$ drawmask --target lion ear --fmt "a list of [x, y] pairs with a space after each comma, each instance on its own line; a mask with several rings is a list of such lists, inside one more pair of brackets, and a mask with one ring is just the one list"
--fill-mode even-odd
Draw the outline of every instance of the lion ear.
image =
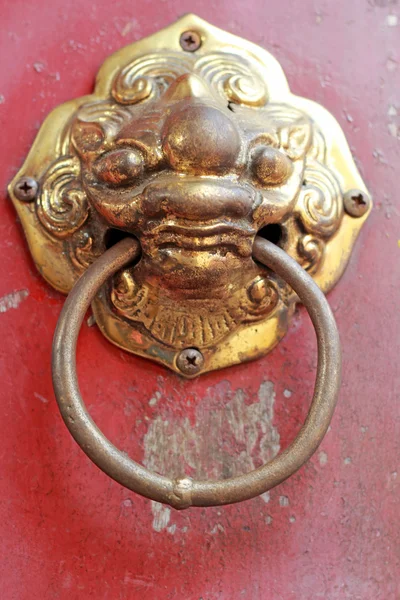
[[73, 146], [79, 155], [81, 155], [87, 152], [95, 151], [99, 149], [103, 143], [105, 138], [105, 134], [100, 124], [96, 122], [88, 122], [77, 118], [72, 125], [71, 138]]
[[305, 156], [310, 147], [312, 138], [312, 131], [311, 122], [304, 120], [300, 120], [295, 123], [284, 127], [280, 131], [280, 138], [281, 144], [287, 153], [288, 156], [293, 160], [297, 160]]

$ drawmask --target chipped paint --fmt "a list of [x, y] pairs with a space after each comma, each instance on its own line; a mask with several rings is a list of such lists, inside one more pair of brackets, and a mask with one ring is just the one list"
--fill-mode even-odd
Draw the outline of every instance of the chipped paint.
[[319, 454], [319, 463], [321, 466], [325, 466], [328, 462], [328, 456], [326, 452], [322, 451]]
[[23, 290], [18, 290], [10, 293], [0, 298], [0, 313], [4, 313], [11, 309], [17, 309], [23, 300], [25, 300], [28, 296], [30, 292], [26, 289], [21, 289]]
[[222, 524], [218, 523], [210, 530], [210, 534], [214, 535], [218, 533], [224, 533], [225, 531], [225, 529]]
[[387, 16], [387, 25], [390, 27], [396, 27], [398, 24], [398, 19], [397, 15], [392, 14]]
[[[249, 397], [248, 393], [240, 389], [233, 391], [226, 380], [208, 388], [206, 395], [197, 401], [193, 423], [187, 416], [176, 416], [167, 406], [152, 421], [144, 437], [144, 463], [147, 468], [170, 477], [189, 475], [198, 479], [213, 479], [226, 478], [250, 471], [271, 460], [280, 451], [280, 439], [278, 430], [273, 426], [275, 394], [273, 383], [266, 381], [262, 383], [255, 397]], [[152, 501], [153, 527], [154, 531], [162, 531], [170, 524], [171, 512], [169, 508]], [[151, 407], [155, 405], [162, 396], [159, 390], [152, 395]], [[263, 494], [262, 499], [267, 504], [270, 499], [269, 494]]]
[[161, 392], [157, 390], [154, 394], [150, 399], [149, 401], [149, 405], [152, 407], [154, 407], [160, 399], [161, 397]]
[[397, 61], [394, 59], [390, 57], [389, 57], [386, 62], [386, 69], [390, 72], [392, 72], [396, 70], [398, 65]]
[[171, 510], [169, 507], [154, 501], [151, 501], [151, 508], [153, 515], [153, 525], [152, 523], [153, 528], [156, 532], [160, 532], [167, 527], [170, 521], [171, 514]]
[[33, 65], [34, 70], [38, 73], [40, 73], [44, 71], [45, 67], [44, 63], [40, 62], [35, 62]]
[[270, 494], [270, 492], [266, 492], [262, 494], [261, 493], [260, 497], [265, 503], [269, 503], [271, 499]]
[[90, 315], [87, 320], [87, 326], [90, 327], [94, 327], [92, 326], [96, 325], [96, 320], [94, 315]]
[[397, 138], [399, 133], [399, 129], [397, 125], [394, 123], [392, 122], [388, 124], [388, 128], [389, 132], [393, 137]]

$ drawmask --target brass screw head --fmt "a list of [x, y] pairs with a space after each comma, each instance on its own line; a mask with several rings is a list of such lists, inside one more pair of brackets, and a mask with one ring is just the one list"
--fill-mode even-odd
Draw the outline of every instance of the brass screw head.
[[14, 193], [17, 198], [18, 199], [25, 202], [29, 202], [33, 201], [36, 197], [38, 189], [38, 184], [36, 180], [31, 177], [24, 176], [19, 179], [16, 184], [14, 188]]
[[351, 189], [344, 194], [344, 207], [347, 213], [351, 216], [356, 217], [360, 217], [364, 215], [369, 209], [371, 204], [371, 199], [366, 193], [361, 190], [357, 189]]
[[194, 375], [198, 373], [202, 368], [204, 364], [204, 358], [201, 352], [194, 348], [188, 348], [181, 351], [178, 356], [176, 362], [177, 366], [182, 373], [186, 375]]
[[180, 44], [182, 49], [188, 52], [194, 52], [199, 49], [202, 43], [201, 37], [199, 33], [195, 31], [190, 31], [190, 30], [182, 33], [180, 37]]

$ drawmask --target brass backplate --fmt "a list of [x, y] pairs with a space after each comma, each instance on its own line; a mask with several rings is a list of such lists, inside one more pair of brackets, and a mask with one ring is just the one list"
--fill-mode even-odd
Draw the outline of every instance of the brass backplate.
[[[138, 263], [120, 272], [98, 295], [93, 305], [96, 322], [106, 337], [123, 349], [152, 359], [188, 376], [253, 359], [271, 350], [284, 335], [297, 298], [289, 287], [252, 259], [252, 246], [257, 232], [277, 243], [309, 272], [324, 292], [330, 289], [343, 273], [358, 233], [371, 208], [370, 198], [354, 163], [341, 128], [331, 114], [316, 103], [292, 94], [280, 65], [271, 54], [257, 46], [214, 27], [194, 15], [187, 15], [171, 26], [110, 56], [100, 69], [93, 94], [62, 104], [47, 117], [23, 166], [8, 188], [23, 225], [33, 258], [41, 274], [55, 288], [67, 294], [85, 269], [111, 245], [125, 235], [138, 237], [143, 252]], [[196, 373], [180, 368], [179, 355], [189, 347], [202, 357]]]

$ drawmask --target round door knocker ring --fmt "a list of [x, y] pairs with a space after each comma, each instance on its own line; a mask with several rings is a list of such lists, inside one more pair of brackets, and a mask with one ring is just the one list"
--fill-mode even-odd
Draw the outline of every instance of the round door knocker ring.
[[150, 499], [182, 509], [192, 506], [215, 506], [243, 501], [262, 494], [284, 481], [299, 469], [317, 449], [327, 430], [333, 414], [340, 385], [341, 369], [341, 353], [339, 337], [335, 321], [325, 296], [304, 269], [281, 249], [270, 242], [258, 237], [255, 241], [253, 252], [255, 259], [271, 269], [291, 286], [307, 309], [316, 332], [318, 345], [318, 361], [316, 383], [312, 402], [305, 422], [297, 436], [288, 448], [268, 463], [249, 473], [219, 481], [197, 481], [186, 477], [171, 479], [149, 471], [118, 450], [102, 433], [90, 417], [80, 394], [76, 372], [76, 347], [80, 326], [94, 296], [109, 277], [139, 256], [141, 248], [136, 240], [127, 238], [118, 243], [104, 253], [81, 277], [69, 295], [64, 306], [56, 329], [53, 346], [53, 383], [58, 404], [63, 418], [74, 439], [93, 462], [108, 475], [125, 487]]

